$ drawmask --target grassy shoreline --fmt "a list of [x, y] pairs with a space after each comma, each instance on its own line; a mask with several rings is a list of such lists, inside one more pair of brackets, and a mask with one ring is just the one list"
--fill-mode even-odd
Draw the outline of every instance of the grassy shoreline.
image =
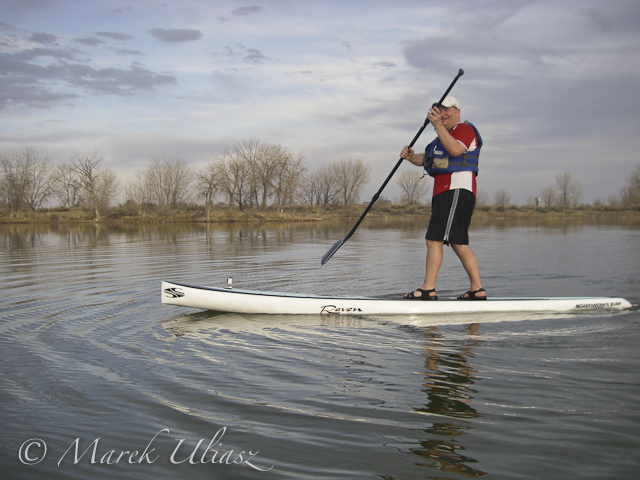
[[[253, 210], [239, 210], [226, 207], [213, 208], [208, 218], [204, 206], [196, 205], [185, 205], [177, 208], [165, 209], [154, 208], [144, 211], [132, 206], [123, 205], [108, 209], [97, 222], [91, 210], [83, 208], [60, 208], [42, 209], [35, 212], [20, 212], [16, 213], [0, 212], [0, 224], [49, 223], [165, 223], [188, 222], [280, 222], [340, 220], [357, 219], [363, 212], [366, 205], [357, 205], [326, 207], [295, 206], [281, 209]], [[600, 207], [588, 206], [567, 209], [551, 208], [477, 206], [474, 215], [474, 221], [498, 220], [602, 220], [640, 223], [640, 207], [628, 208], [605, 206]], [[367, 215], [367, 219], [384, 218], [422, 217], [430, 215], [430, 207], [422, 205], [395, 205], [383, 204], [374, 206]]]

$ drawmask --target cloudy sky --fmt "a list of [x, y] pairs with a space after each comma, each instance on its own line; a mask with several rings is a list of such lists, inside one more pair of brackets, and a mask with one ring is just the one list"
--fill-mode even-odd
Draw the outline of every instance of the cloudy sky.
[[[401, 146], [409, 143], [424, 121], [429, 105], [438, 99], [461, 67], [465, 71], [452, 92], [462, 103], [462, 117], [476, 123], [485, 141], [480, 163], [479, 189], [490, 197], [503, 188], [521, 205], [555, 183], [555, 174], [566, 171], [583, 187], [583, 201], [607, 200], [624, 186], [626, 177], [640, 162], [640, 3], [636, 0], [388, 0], [0, 0], [0, 152], [32, 146], [55, 162], [66, 162], [73, 151], [98, 151], [123, 180], [146, 166], [154, 156], [182, 157], [198, 169], [238, 142], [251, 139], [282, 145], [304, 156], [308, 169], [345, 158], [359, 158], [372, 167], [371, 180], [362, 200], [369, 200], [397, 162]], [[429, 125], [416, 145], [422, 148], [435, 136]], [[382, 194], [392, 200], [400, 195], [393, 181]]]

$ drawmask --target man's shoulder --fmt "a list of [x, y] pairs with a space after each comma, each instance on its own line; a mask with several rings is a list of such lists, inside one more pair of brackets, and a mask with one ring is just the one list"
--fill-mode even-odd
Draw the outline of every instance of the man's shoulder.
[[452, 131], [471, 131], [475, 133], [475, 131], [471, 124], [470, 125], [467, 121], [456, 124], [453, 128]]
[[459, 123], [454, 126], [450, 132], [451, 135], [458, 140], [460, 140], [467, 144], [473, 140], [477, 138], [474, 128], [470, 124], [466, 123]]

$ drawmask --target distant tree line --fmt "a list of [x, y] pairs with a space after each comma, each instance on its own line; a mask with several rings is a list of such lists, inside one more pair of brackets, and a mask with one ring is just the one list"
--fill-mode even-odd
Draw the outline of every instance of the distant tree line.
[[264, 210], [270, 207], [280, 208], [293, 205], [346, 205], [358, 202], [363, 189], [369, 179], [370, 169], [359, 159], [345, 159], [319, 167], [316, 171], [308, 173], [303, 157], [280, 145], [262, 143], [258, 140], [247, 140], [221, 152], [220, 156], [200, 170], [193, 169], [181, 158], [154, 158], [149, 167], [138, 173], [135, 179], [126, 185], [126, 199], [141, 205], [173, 206], [194, 201], [203, 201], [207, 209], [207, 216], [215, 203], [220, 201], [239, 210], [252, 209]]
[[[562, 172], [555, 175], [555, 185], [551, 185], [542, 189], [538, 197], [529, 200], [529, 204], [549, 208], [574, 208], [580, 206], [583, 192], [582, 186], [578, 181], [574, 180], [569, 172]], [[619, 194], [612, 196], [608, 199], [608, 204], [612, 206], [632, 207], [640, 206], [640, 164], [631, 172]], [[503, 207], [511, 205], [511, 196], [507, 190], [501, 189], [494, 194], [493, 205]], [[478, 204], [488, 204], [485, 194], [478, 194]], [[594, 206], [602, 205], [602, 200], [595, 200]]]
[[[124, 193], [125, 202], [136, 207], [142, 214], [153, 209], [175, 207], [195, 202], [204, 203], [208, 217], [215, 206], [221, 204], [240, 210], [252, 209], [282, 208], [295, 205], [327, 206], [357, 204], [370, 177], [370, 168], [359, 159], [347, 158], [320, 166], [309, 172], [302, 156], [283, 146], [265, 143], [255, 139], [243, 141], [227, 149], [201, 169], [194, 169], [183, 157], [153, 157], [148, 166], [122, 185], [113, 170], [104, 167], [104, 158], [96, 152], [73, 152], [66, 162], [54, 165], [47, 156], [31, 147], [0, 153], [0, 209], [14, 213], [22, 211], [35, 211], [49, 205], [59, 205], [64, 208], [85, 207], [98, 219]], [[545, 188], [529, 203], [547, 207], [571, 208], [580, 205], [582, 187], [567, 171], [556, 175], [554, 185]], [[422, 180], [423, 175], [413, 170], [397, 174], [395, 181], [402, 191], [401, 202], [412, 205], [419, 203], [429, 193], [429, 183]], [[609, 199], [609, 204], [630, 207], [640, 205], [640, 164], [632, 172], [618, 196]], [[493, 205], [506, 206], [511, 205], [511, 196], [505, 189], [494, 193]], [[477, 194], [477, 203], [482, 206], [490, 203], [484, 191]]]
[[[214, 205], [221, 202], [238, 210], [277, 208], [293, 205], [344, 205], [358, 203], [364, 187], [369, 179], [371, 169], [360, 160], [349, 158], [321, 166], [313, 172], [308, 172], [303, 157], [280, 145], [262, 143], [258, 140], [246, 140], [226, 150], [200, 170], [194, 169], [184, 158], [170, 157], [156, 157], [151, 159], [150, 164], [125, 183], [123, 189], [125, 201], [138, 207], [142, 213], [153, 208], [175, 207], [193, 202], [204, 202], [208, 216]], [[98, 220], [119, 196], [121, 185], [114, 171], [103, 167], [104, 158], [95, 152], [83, 153], [74, 151], [67, 162], [55, 166], [45, 155], [28, 146], [23, 151], [9, 151], [0, 154], [0, 207], [13, 213], [21, 211], [33, 211], [54, 203], [67, 208], [82, 206], [90, 209]]]

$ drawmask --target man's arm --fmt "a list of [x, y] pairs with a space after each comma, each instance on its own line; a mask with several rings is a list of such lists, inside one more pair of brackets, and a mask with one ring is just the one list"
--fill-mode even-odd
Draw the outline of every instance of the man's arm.
[[434, 127], [440, 141], [451, 157], [456, 157], [461, 155], [467, 152], [467, 147], [463, 143], [456, 139], [448, 132], [444, 126], [440, 122], [440, 125]]
[[424, 154], [416, 154], [412, 148], [405, 146], [401, 152], [400, 157], [411, 162], [413, 164], [417, 166], [423, 166], [424, 162]]

